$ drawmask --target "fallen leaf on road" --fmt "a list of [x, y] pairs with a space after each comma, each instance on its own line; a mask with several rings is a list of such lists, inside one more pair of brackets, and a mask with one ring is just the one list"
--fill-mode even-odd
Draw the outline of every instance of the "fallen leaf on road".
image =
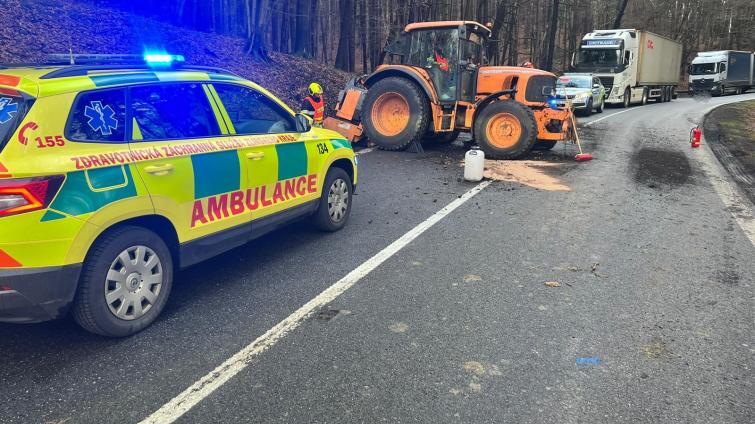
[[471, 282], [475, 282], [482, 281], [482, 279], [479, 275], [469, 274], [464, 277], [464, 282], [468, 282], [467, 283]]
[[469, 361], [464, 364], [464, 369], [469, 372], [473, 373], [477, 375], [483, 375], [485, 372], [484, 366], [479, 362], [475, 361]]
[[480, 393], [482, 390], [482, 388], [480, 384], [472, 382], [470, 382], [468, 388], [469, 386], [470, 391], [474, 392], [475, 393]]
[[393, 324], [389, 326], [390, 331], [391, 331], [395, 333], [404, 333], [409, 329], [408, 325], [402, 322], [398, 322]]
[[544, 284], [549, 287], [560, 287], [561, 284], [557, 281], [546, 281]]

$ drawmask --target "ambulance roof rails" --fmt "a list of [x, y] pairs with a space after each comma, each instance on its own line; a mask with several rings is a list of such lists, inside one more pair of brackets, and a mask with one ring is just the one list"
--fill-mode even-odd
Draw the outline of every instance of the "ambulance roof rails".
[[160, 71], [164, 72], [175, 71], [197, 71], [239, 77], [234, 73], [221, 68], [205, 66], [189, 65], [185, 64], [185, 58], [181, 55], [159, 54], [134, 55], [130, 54], [107, 55], [103, 54], [59, 54], [49, 55], [43, 66], [64, 66], [41, 77], [41, 79], [48, 79], [78, 76], [84, 76], [93, 71], [109, 71], [132, 70]]

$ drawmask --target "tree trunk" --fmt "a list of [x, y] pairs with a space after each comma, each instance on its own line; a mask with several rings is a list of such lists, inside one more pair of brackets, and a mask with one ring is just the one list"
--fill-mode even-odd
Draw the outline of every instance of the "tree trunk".
[[336, 56], [335, 66], [340, 69], [350, 72], [354, 71], [355, 64], [354, 57], [354, 25], [355, 5], [354, 0], [339, 0], [340, 32], [339, 43]]
[[498, 53], [501, 49], [502, 44], [500, 38], [502, 28], [505, 22], [507, 11], [507, 0], [501, 0], [497, 2], [495, 15], [491, 32], [491, 39], [495, 41], [488, 44], [487, 58], [490, 60], [498, 55]]
[[265, 38], [265, 31], [270, 21], [272, 15], [271, 10], [276, 2], [276, 0], [247, 0], [247, 19], [251, 21], [246, 25], [249, 29], [248, 39], [245, 48], [245, 53], [250, 56], [253, 60], [265, 63], [271, 62], [267, 49]]
[[553, 61], [559, 17], [559, 8], [560, 0], [553, 0], [550, 18], [550, 23], [546, 38], [546, 46], [545, 53], [539, 67], [544, 70], [551, 70], [553, 65]]
[[315, 36], [311, 12], [311, 0], [297, 0], [295, 10], [296, 16], [295, 20], [294, 41], [294, 54], [307, 58], [312, 56], [311, 45], [310, 39]]
[[613, 29], [619, 29], [628, 3], [628, 0], [620, 0], [618, 11], [615, 19], [613, 23]]

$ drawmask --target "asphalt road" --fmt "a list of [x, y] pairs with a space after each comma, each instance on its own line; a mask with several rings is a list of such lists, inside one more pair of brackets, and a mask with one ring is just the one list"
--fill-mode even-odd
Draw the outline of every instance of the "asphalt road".
[[[755, 421], [755, 248], [747, 233], [752, 226], [752, 205], [725, 196], [728, 183], [705, 146], [695, 151], [688, 146], [688, 130], [714, 104], [755, 98], [751, 93], [699, 102], [689, 99], [605, 112], [582, 120], [586, 149], [595, 154], [592, 162], [577, 164], [569, 159], [576, 151], [571, 145], [532, 158], [560, 164], [548, 172], [572, 190], [551, 192], [509, 182], [494, 182], [403, 247], [333, 301], [286, 334], [177, 420], [181, 422], [263, 422], [668, 423], [750, 423]], [[153, 326], [131, 338], [114, 340], [91, 336], [67, 320], [28, 326], [0, 325], [0, 423], [69, 423], [140, 422], [361, 264], [475, 186], [460, 180], [461, 144], [428, 149], [424, 155], [375, 151], [360, 154], [360, 181], [349, 226], [337, 234], [320, 234], [301, 222], [179, 274], [165, 313]], [[546, 287], [545, 281], [558, 281], [561, 287]]]

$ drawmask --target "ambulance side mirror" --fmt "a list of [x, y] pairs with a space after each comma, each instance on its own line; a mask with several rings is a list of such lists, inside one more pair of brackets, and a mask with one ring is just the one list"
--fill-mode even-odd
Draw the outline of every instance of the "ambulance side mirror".
[[295, 115], [296, 125], [297, 132], [301, 133], [305, 133], [311, 130], [312, 126], [311, 119], [302, 113], [299, 113]]

